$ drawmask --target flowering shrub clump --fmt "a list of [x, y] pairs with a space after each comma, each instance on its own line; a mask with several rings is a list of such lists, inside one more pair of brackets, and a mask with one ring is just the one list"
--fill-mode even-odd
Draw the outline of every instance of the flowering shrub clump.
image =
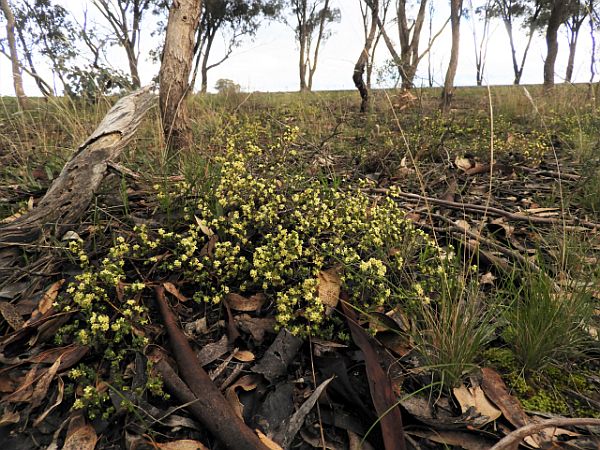
[[186, 217], [190, 223], [183, 231], [150, 230], [143, 226], [136, 228], [138, 250], [135, 256], [165, 272], [180, 271], [184, 279], [194, 285], [194, 298], [200, 302], [219, 303], [231, 292], [247, 295], [263, 293], [271, 300], [279, 327], [286, 327], [296, 334], [316, 333], [323, 334], [327, 330], [325, 308], [318, 294], [318, 276], [321, 271], [334, 267], [339, 268], [342, 285], [357, 308], [368, 311], [382, 307], [386, 302], [393, 304], [409, 300], [427, 301], [443, 271], [440, 251], [433, 241], [411, 224], [393, 198], [375, 200], [358, 188], [337, 189], [299, 175], [285, 177], [277, 163], [270, 164], [259, 147], [249, 144], [242, 153], [231, 146], [220, 162], [220, 175], [213, 189], [199, 193], [195, 211], [191, 208], [186, 209]]
[[[260, 293], [268, 299], [266, 312], [272, 311], [278, 327], [285, 327], [297, 335], [327, 335], [333, 332], [335, 319], [331, 319], [318, 292], [319, 276], [323, 270], [334, 269], [339, 275], [340, 283], [355, 307], [367, 312], [410, 302], [429, 302], [445, 273], [443, 252], [429, 237], [412, 225], [393, 198], [371, 198], [361, 187], [333, 188], [326, 183], [299, 175], [283, 175], [282, 162], [269, 160], [269, 153], [281, 148], [270, 148], [265, 152], [250, 143], [241, 153], [232, 144], [218, 162], [219, 170], [212, 187], [195, 192], [189, 184], [183, 185], [184, 195], [196, 194], [194, 204], [183, 209], [185, 224], [171, 229], [136, 226], [128, 237], [117, 237], [107, 256], [93, 263], [78, 241], [72, 241], [69, 247], [82, 269], [57, 305], [68, 311], [76, 312], [75, 319], [63, 327], [57, 338], [58, 343], [74, 342], [90, 346], [103, 356], [103, 373], [81, 366], [72, 370], [71, 378], [84, 387], [74, 406], [94, 411], [109, 398], [106, 387], [126, 391], [125, 367], [149, 342], [144, 329], [151, 319], [144, 298], [148, 285], [178, 275], [197, 302], [219, 304], [230, 292], [248, 296]], [[161, 394], [161, 383], [150, 377], [145, 389]], [[294, 138], [293, 131], [285, 134], [278, 146], [287, 146]], [[161, 197], [166, 192], [159, 186]]]

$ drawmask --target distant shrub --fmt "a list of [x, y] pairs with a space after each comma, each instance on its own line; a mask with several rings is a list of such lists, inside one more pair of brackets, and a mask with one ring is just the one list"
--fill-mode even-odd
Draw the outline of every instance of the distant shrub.
[[240, 93], [241, 89], [240, 85], [229, 79], [220, 79], [215, 83], [215, 88], [219, 94], [235, 94]]

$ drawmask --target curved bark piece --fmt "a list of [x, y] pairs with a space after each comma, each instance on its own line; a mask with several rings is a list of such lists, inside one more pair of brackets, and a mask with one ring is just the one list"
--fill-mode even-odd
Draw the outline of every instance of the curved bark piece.
[[571, 426], [600, 426], [600, 419], [592, 418], [555, 418], [542, 421], [542, 422], [529, 424], [515, 430], [496, 443], [490, 450], [509, 450], [516, 449], [521, 441], [523, 439], [547, 428]]
[[118, 100], [107, 114], [97, 128], [83, 144], [64, 167], [36, 208], [13, 222], [0, 228], [0, 250], [17, 243], [31, 243], [38, 239], [44, 231], [51, 231], [58, 239], [72, 224], [76, 223], [88, 207], [106, 174], [108, 162], [117, 159], [125, 146], [132, 138], [145, 115], [152, 106], [156, 96], [148, 86]]
[[197, 357], [186, 337], [177, 324], [175, 316], [170, 309], [165, 296], [165, 290], [163, 286], [155, 286], [155, 292], [157, 301], [169, 338], [173, 353], [185, 385], [189, 388], [189, 393], [180, 382], [176, 391], [181, 399], [187, 402], [192, 401], [191, 394], [196, 397], [195, 406], [191, 410], [206, 427], [228, 450], [268, 450], [258, 437], [235, 413], [225, 398], [201, 366]]

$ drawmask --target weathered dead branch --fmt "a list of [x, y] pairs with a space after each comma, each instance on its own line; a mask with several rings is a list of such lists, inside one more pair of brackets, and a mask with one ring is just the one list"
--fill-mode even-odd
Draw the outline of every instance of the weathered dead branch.
[[0, 251], [19, 243], [33, 243], [45, 233], [49, 233], [59, 238], [78, 221], [87, 209], [106, 175], [108, 162], [117, 160], [121, 152], [133, 137], [143, 118], [154, 103], [155, 96], [150, 87], [146, 87], [119, 100], [110, 110], [96, 129], [83, 144], [64, 167], [59, 176], [52, 184], [36, 208], [11, 223], [0, 228]]
[[190, 392], [194, 395], [197, 400], [192, 411], [196, 416], [219, 441], [227, 448], [233, 450], [266, 450], [267, 448], [260, 440], [258, 436], [237, 416], [227, 401], [201, 366], [186, 337], [178, 326], [174, 315], [168, 305], [163, 285], [155, 287], [156, 297], [169, 337], [174, 356], [184, 382], [189, 388], [188, 392], [180, 383], [176, 392], [180, 399], [186, 402], [191, 402]]

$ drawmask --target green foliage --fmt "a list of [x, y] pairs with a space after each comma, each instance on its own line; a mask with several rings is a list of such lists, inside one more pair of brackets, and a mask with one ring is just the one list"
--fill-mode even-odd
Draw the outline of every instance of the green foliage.
[[235, 94], [239, 93], [241, 89], [239, 84], [235, 83], [233, 80], [227, 79], [218, 79], [215, 85], [215, 89], [219, 92], [217, 93], [226, 95], [231, 94]]

